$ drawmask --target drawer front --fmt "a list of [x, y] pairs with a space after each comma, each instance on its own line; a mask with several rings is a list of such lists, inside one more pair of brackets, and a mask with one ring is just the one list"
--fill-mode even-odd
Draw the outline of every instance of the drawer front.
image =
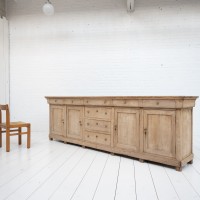
[[158, 108], [175, 108], [176, 106], [176, 104], [174, 100], [143, 100], [143, 107], [147, 107]]
[[65, 99], [64, 102], [65, 104], [74, 105], [83, 105], [83, 100], [81, 99]]
[[111, 113], [112, 113], [111, 109], [107, 108], [95, 107], [85, 107], [85, 117], [96, 118], [110, 120], [111, 118]]
[[84, 137], [85, 141], [90, 142], [95, 144], [96, 142], [96, 135], [94, 133], [90, 132], [85, 131], [87, 132], [84, 133]]
[[114, 106], [118, 106], [129, 107], [129, 106], [134, 107], [138, 107], [139, 105], [139, 101], [137, 100], [132, 100], [126, 99], [122, 100], [124, 99], [118, 99], [120, 100], [117, 99], [115, 100], [113, 100], [113, 104]]
[[84, 101], [84, 105], [98, 105], [107, 106], [111, 106], [112, 105], [112, 101], [108, 99], [85, 99]]
[[95, 144], [106, 145], [106, 146], [110, 146], [111, 142], [110, 135], [102, 134], [100, 134], [92, 132], [88, 132], [86, 131], [84, 135], [85, 141], [91, 142]]
[[90, 119], [85, 119], [85, 129], [91, 131], [99, 131], [107, 133], [110, 133], [111, 131], [111, 122], [107, 121], [100, 120]]
[[64, 104], [64, 99], [49, 99], [48, 102], [50, 104]]
[[96, 143], [99, 144], [106, 145], [110, 145], [111, 141], [110, 143], [110, 136], [109, 135], [101, 134], [96, 134]]
[[75, 105], [83, 105], [83, 100], [81, 99], [49, 99], [48, 103], [49, 102], [51, 104], [60, 104]]

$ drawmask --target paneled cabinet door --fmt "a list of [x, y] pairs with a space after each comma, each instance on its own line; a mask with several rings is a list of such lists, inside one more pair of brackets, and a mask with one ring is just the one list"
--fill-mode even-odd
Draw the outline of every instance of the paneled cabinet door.
[[175, 157], [175, 111], [163, 110], [144, 110], [144, 152], [153, 154], [158, 155], [170, 157]]
[[71, 107], [67, 107], [67, 137], [69, 137], [75, 139], [82, 139], [82, 134], [83, 130], [82, 125], [83, 127], [83, 107], [73, 106], [69, 106]]
[[66, 120], [65, 119], [66, 107], [64, 106], [57, 106], [51, 105], [50, 110], [50, 130], [51, 134], [61, 135], [62, 136], [66, 136], [65, 123]]
[[122, 108], [120, 109], [115, 109], [115, 136], [116, 136], [114, 141], [115, 147], [126, 150], [127, 151], [139, 151], [139, 110], [136, 109]]

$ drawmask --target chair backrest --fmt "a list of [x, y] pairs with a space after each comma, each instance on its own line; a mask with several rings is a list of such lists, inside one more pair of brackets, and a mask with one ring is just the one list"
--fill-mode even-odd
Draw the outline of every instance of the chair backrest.
[[0, 123], [2, 123], [2, 117], [3, 119], [2, 115], [2, 111], [5, 111], [6, 113], [5, 120], [6, 118], [6, 126], [9, 126], [10, 124], [10, 115], [9, 108], [8, 104], [2, 105], [1, 103], [0, 106]]

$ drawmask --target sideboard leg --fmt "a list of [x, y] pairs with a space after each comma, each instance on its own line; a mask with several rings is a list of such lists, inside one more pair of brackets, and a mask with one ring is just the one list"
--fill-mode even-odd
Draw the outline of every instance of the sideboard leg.
[[143, 159], [139, 159], [140, 162], [143, 163], [144, 163], [144, 160]]
[[114, 152], [109, 153], [113, 156], [115, 155]]
[[83, 144], [82, 147], [82, 148], [86, 148]]
[[67, 144], [66, 140], [65, 142], [64, 140], [64, 144]]
[[182, 166], [176, 166], [176, 171], [177, 171], [181, 172], [182, 170]]
[[192, 159], [189, 163], [188, 161], [188, 164], [193, 164], [193, 160]]

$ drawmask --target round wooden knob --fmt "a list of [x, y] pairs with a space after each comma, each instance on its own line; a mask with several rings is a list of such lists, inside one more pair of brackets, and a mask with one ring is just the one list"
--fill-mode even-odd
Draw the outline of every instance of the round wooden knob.
[[105, 138], [105, 141], [107, 141], [107, 138]]
[[98, 110], [95, 111], [98, 112]]
[[98, 123], [95, 124], [98, 125]]

